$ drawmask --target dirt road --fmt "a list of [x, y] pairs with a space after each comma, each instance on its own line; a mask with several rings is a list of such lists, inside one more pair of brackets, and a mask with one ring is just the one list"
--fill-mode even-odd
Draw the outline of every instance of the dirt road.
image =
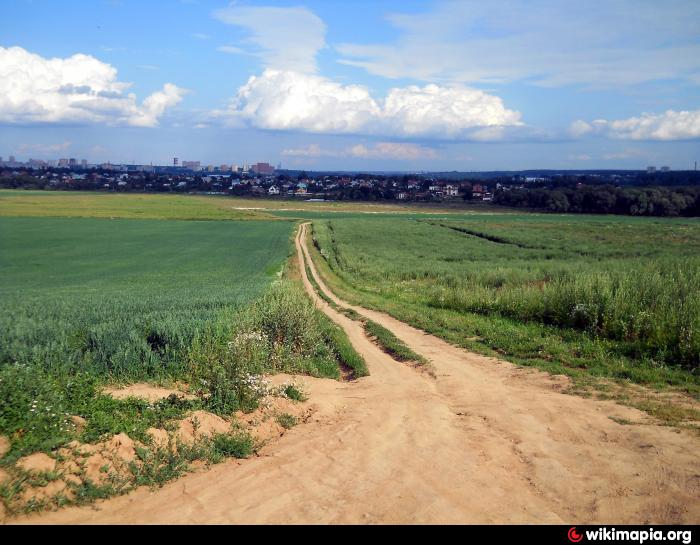
[[[390, 330], [417, 352], [430, 359], [436, 370], [436, 379], [393, 360], [368, 340], [360, 324], [335, 311], [315, 294], [301, 266], [305, 288], [324, 312], [346, 330], [354, 346], [367, 362], [371, 376], [349, 383], [304, 378], [317, 412], [310, 422], [293, 430], [252, 460], [226, 462], [205, 472], [191, 474], [156, 491], [143, 490], [87, 508], [73, 508], [21, 520], [32, 523], [342, 523], [515, 523], [519, 522], [586, 523], [700, 523], [700, 440], [692, 433], [649, 424], [620, 425], [609, 417], [646, 423], [644, 413], [609, 402], [594, 401], [561, 393], [567, 380], [467, 352], [380, 313], [352, 307]], [[306, 260], [322, 289], [339, 304], [349, 307], [335, 297], [320, 280], [304, 246], [306, 226], [302, 226], [296, 244], [300, 260]]]

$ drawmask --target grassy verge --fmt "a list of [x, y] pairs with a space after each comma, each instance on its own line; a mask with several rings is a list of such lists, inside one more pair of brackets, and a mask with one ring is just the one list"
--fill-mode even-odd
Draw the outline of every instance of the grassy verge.
[[[353, 309], [339, 306], [333, 300], [329, 298], [321, 288], [313, 275], [309, 265], [305, 263], [305, 266], [308, 278], [318, 296], [320, 297], [335, 310], [344, 314], [349, 318], [356, 321], [361, 321], [365, 330], [372, 338], [372, 340], [395, 359], [402, 362], [414, 362], [420, 364], [427, 364], [428, 360], [413, 351], [404, 343], [386, 328], [362, 316]], [[364, 360], [358, 355], [357, 356], [361, 362], [363, 373], [361, 376], [368, 374]], [[348, 343], [347, 337], [342, 333]], [[352, 352], [356, 354], [353, 348]]]
[[363, 358], [356, 352], [343, 329], [332, 322], [324, 316], [327, 323], [324, 333], [326, 335], [329, 342], [334, 348], [337, 359], [344, 367], [350, 370], [353, 378], [358, 378], [370, 375], [369, 371]]
[[428, 360], [411, 350], [404, 342], [399, 339], [389, 330], [377, 323], [365, 318], [364, 325], [364, 329], [383, 350], [397, 360], [403, 362], [414, 362], [420, 364], [427, 364]]
[[[364, 360], [356, 351], [352, 346], [345, 332], [323, 314], [322, 319], [325, 324], [324, 332], [327, 336], [330, 344], [334, 346], [339, 363], [349, 370], [353, 378], [358, 378], [369, 375], [369, 371]], [[357, 321], [360, 315], [350, 309], [342, 309], [321, 290], [307, 263], [304, 263], [307, 276], [316, 294], [334, 309], [340, 312], [347, 310], [352, 312], [356, 317], [348, 316]]]

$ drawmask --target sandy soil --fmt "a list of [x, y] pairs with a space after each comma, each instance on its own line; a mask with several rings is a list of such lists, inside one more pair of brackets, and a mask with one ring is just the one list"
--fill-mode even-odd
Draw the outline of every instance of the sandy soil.
[[[315, 295], [302, 266], [305, 286], [321, 310], [346, 330], [354, 346], [367, 362], [372, 376], [348, 383], [306, 378], [306, 387], [317, 410], [305, 425], [296, 427], [261, 452], [260, 458], [222, 463], [205, 472], [191, 474], [156, 491], [143, 490], [98, 504], [97, 508], [73, 508], [21, 520], [30, 523], [514, 523], [700, 523], [700, 439], [691, 432], [654, 425], [642, 412], [610, 402], [590, 400], [562, 393], [568, 380], [464, 351], [383, 314], [351, 307], [386, 327], [435, 366], [436, 378], [394, 361], [367, 338], [360, 324], [333, 310]], [[308, 250], [303, 246], [305, 226], [296, 241], [300, 259], [308, 258]], [[323, 284], [310, 261], [310, 267], [322, 289], [342, 305]], [[631, 426], [618, 424], [611, 417], [644, 423]]]
[[144, 399], [151, 402], [155, 402], [168, 397], [173, 394], [188, 399], [195, 399], [195, 395], [186, 394], [179, 390], [173, 389], [169, 389], [155, 386], [145, 383], [136, 383], [124, 387], [106, 388], [102, 391], [106, 394], [116, 399], [125, 399], [129, 397], [134, 397]]

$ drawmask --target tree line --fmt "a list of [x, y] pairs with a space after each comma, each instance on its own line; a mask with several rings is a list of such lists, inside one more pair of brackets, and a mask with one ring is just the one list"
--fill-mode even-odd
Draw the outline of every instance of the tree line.
[[512, 207], [520, 207], [552, 212], [571, 213], [614, 214], [638, 216], [700, 216], [700, 186], [682, 187], [617, 187], [610, 185], [591, 186], [586, 185], [573, 188], [569, 187], [499, 190], [494, 194], [493, 204]]

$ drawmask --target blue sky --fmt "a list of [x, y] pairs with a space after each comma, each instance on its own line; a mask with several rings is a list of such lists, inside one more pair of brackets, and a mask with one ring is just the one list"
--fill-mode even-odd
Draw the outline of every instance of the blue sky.
[[675, 169], [691, 168], [700, 155], [700, 3], [695, 1], [620, 0], [503, 2], [449, 1], [310, 1], [228, 2], [201, 0], [62, 0], [6, 0], [0, 22], [0, 156], [14, 155], [19, 159], [73, 157], [99, 161], [169, 164], [173, 157], [212, 164], [266, 161], [304, 169], [469, 170], [544, 168], [642, 168], [648, 165], [669, 165]]

